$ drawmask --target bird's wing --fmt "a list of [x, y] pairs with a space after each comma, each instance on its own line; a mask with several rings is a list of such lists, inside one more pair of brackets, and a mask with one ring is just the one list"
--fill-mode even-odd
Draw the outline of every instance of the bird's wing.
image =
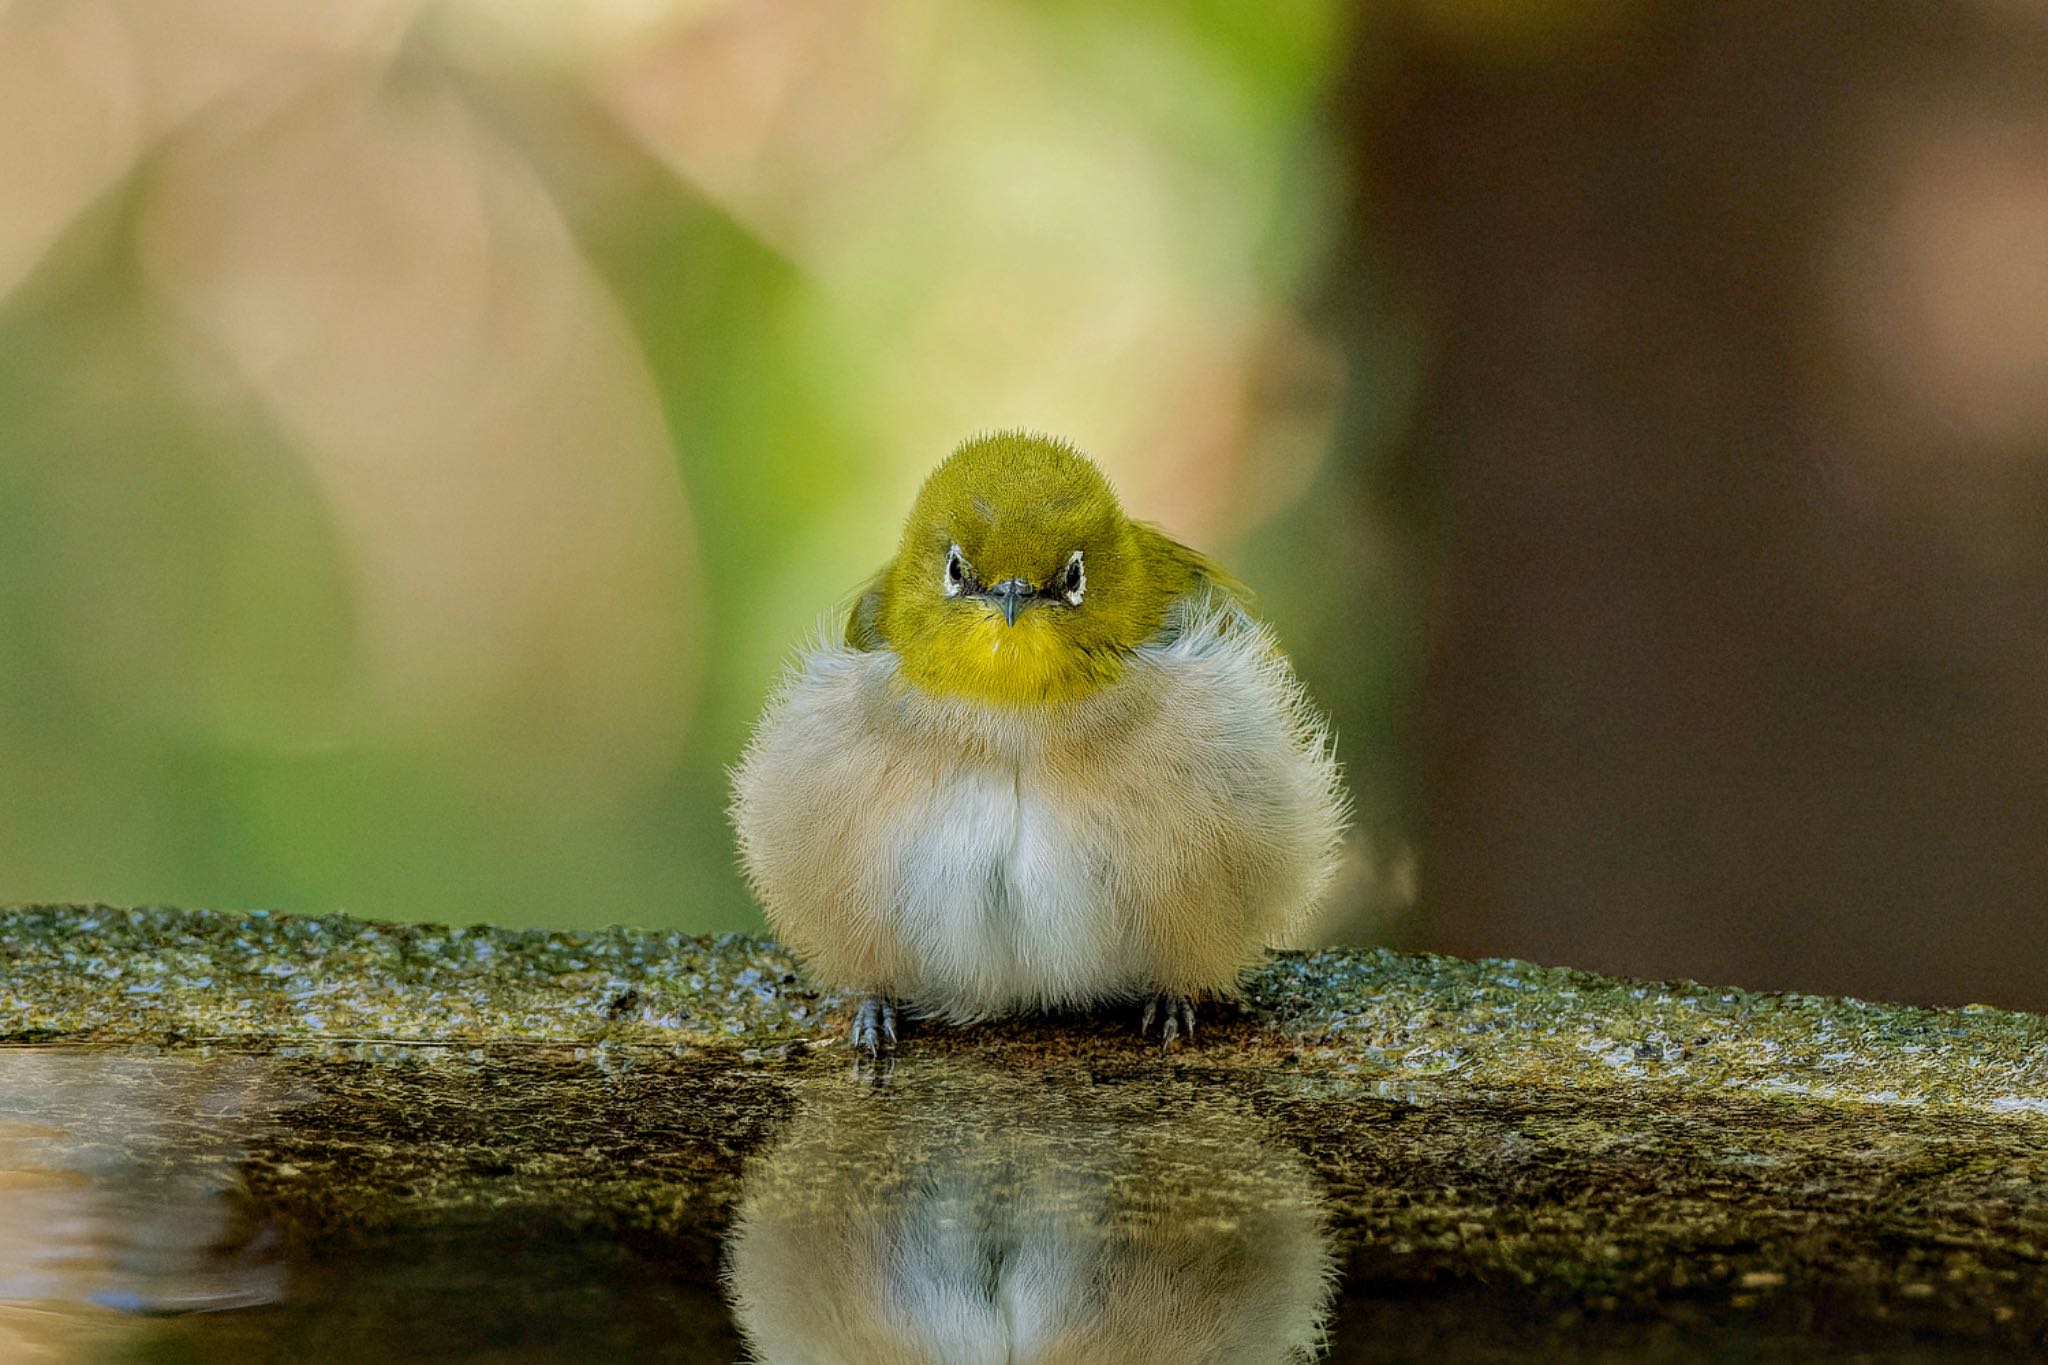
[[859, 651], [868, 652], [886, 648], [887, 642], [881, 631], [880, 623], [887, 570], [883, 569], [863, 588], [852, 604], [846, 623], [844, 638], [849, 647]]
[[1239, 607], [1249, 610], [1253, 597], [1252, 589], [1207, 556], [1175, 540], [1150, 523], [1138, 522], [1138, 534], [1149, 542], [1149, 547], [1155, 555], [1174, 565], [1176, 582], [1173, 596], [1177, 598], [1196, 593], [1211, 593], [1221, 595]]

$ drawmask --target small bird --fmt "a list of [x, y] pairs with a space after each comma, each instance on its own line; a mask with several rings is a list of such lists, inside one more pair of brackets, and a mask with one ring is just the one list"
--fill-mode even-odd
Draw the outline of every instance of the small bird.
[[860, 992], [851, 1041], [873, 1053], [895, 1044], [899, 1009], [955, 1024], [1020, 1012], [1146, 1001], [1140, 1030], [1167, 1045], [1193, 1032], [1195, 997], [1232, 994], [1241, 972], [1312, 912], [1331, 881], [1348, 810], [1327, 732], [1269, 631], [1249, 614], [1246, 589], [1205, 557], [1126, 515], [1105, 476], [1070, 444], [1013, 431], [970, 439], [937, 466], [916, 497], [895, 556], [854, 601], [842, 634], [803, 650], [767, 704], [734, 775], [733, 816], [743, 865], [773, 927], [822, 983]]

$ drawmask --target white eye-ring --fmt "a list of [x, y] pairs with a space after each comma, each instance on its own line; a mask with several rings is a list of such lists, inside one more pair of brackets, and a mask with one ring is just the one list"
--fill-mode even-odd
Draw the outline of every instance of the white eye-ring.
[[947, 560], [942, 582], [945, 595], [951, 597], [959, 595], [963, 590], [967, 576], [961, 549], [956, 543], [949, 547]]
[[1085, 570], [1082, 551], [1077, 549], [1072, 553], [1061, 575], [1060, 588], [1063, 597], [1071, 606], [1079, 606], [1083, 600], [1086, 585]]

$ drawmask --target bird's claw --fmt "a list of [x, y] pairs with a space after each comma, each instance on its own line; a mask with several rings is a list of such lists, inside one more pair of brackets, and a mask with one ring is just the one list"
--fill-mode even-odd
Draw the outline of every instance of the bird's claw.
[[1175, 992], [1162, 992], [1147, 1000], [1141, 1022], [1141, 1035], [1150, 1036], [1157, 1021], [1162, 1051], [1169, 1050], [1178, 1037], [1191, 1043], [1195, 1030], [1194, 1006], [1191, 998], [1187, 994]]
[[894, 1002], [879, 994], [864, 997], [855, 1010], [849, 1036], [855, 1049], [864, 1049], [872, 1056], [879, 1056], [886, 1050], [893, 1050], [897, 1036], [897, 1012]]

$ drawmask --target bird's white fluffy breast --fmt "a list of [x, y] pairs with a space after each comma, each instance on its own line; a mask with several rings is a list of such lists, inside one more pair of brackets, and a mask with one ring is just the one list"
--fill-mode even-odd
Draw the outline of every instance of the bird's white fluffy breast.
[[1194, 601], [1179, 606], [1168, 632], [1137, 650], [1117, 682], [1082, 700], [1037, 707], [992, 706], [924, 693], [899, 677], [895, 654], [824, 643], [804, 653], [768, 707], [735, 776], [735, 818], [745, 867], [775, 927], [827, 982], [897, 995], [928, 1011], [956, 1018], [1172, 990], [1229, 989], [1239, 971], [1313, 908], [1331, 876], [1345, 811], [1326, 736], [1266, 631], [1232, 604]]

